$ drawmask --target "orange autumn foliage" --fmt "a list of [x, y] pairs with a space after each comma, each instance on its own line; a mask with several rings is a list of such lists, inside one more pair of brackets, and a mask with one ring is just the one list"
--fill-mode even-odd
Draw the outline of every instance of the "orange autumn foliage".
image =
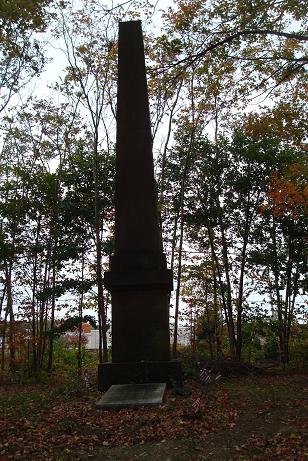
[[82, 332], [85, 333], [90, 333], [92, 330], [92, 326], [88, 323], [83, 322], [82, 325]]
[[274, 216], [280, 217], [283, 216], [287, 216], [293, 219], [299, 219], [301, 215], [308, 215], [308, 184], [301, 184], [292, 179], [281, 177], [276, 173], [273, 173], [270, 181], [269, 188], [267, 192], [268, 202], [261, 207], [261, 212], [264, 212], [267, 208], [271, 210]]

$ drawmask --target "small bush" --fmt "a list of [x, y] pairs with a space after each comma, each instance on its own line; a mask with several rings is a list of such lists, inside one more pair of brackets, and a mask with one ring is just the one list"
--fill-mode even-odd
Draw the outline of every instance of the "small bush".
[[199, 379], [199, 371], [197, 362], [189, 362], [183, 361], [182, 365], [183, 369], [183, 378], [186, 379]]
[[58, 395], [64, 396], [65, 398], [70, 399], [84, 397], [86, 397], [88, 393], [88, 390], [84, 381], [77, 377], [75, 378], [70, 380], [66, 382], [62, 383], [55, 389], [55, 393]]

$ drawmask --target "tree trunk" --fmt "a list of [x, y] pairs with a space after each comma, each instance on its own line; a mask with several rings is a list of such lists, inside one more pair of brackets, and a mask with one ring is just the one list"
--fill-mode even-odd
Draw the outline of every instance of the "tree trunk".
[[[79, 307], [79, 324], [78, 345], [77, 364], [78, 374], [81, 375], [82, 373], [82, 332], [83, 334], [82, 328], [83, 308], [84, 291], [82, 286], [82, 290], [80, 294]], [[82, 257], [81, 282], [83, 283], [84, 279], [84, 254]]]
[[242, 250], [241, 255], [241, 259], [240, 272], [238, 293], [237, 306], [237, 357], [239, 361], [241, 360], [242, 344], [242, 320], [243, 302], [244, 280], [246, 260], [246, 254], [248, 242], [250, 227], [251, 223], [250, 208], [249, 196], [246, 203], [245, 222]]
[[37, 251], [40, 229], [41, 217], [39, 216], [37, 223], [37, 227], [36, 234], [34, 254], [33, 270], [32, 293], [31, 311], [32, 315], [32, 357], [33, 361], [32, 366], [34, 371], [37, 371], [38, 367], [38, 359], [37, 352], [38, 344], [37, 331], [38, 327], [37, 322], [36, 302], [37, 280], [37, 271], [38, 251]]
[[8, 310], [6, 310], [3, 324], [2, 340], [1, 349], [1, 375], [3, 379], [5, 367], [5, 344], [6, 338], [7, 326]]
[[56, 285], [56, 272], [55, 261], [53, 261], [52, 274], [52, 289], [51, 310], [50, 330], [49, 341], [48, 362], [47, 369], [50, 373], [52, 371], [53, 361], [53, 357], [54, 337], [55, 315], [55, 309], [56, 295], [55, 291]]
[[[48, 299], [46, 300], [41, 300], [40, 305], [39, 314], [39, 318], [38, 353], [37, 351], [38, 359], [38, 366], [40, 370], [43, 365], [45, 352], [46, 348], [46, 341], [47, 321], [46, 321], [48, 313], [47, 311]], [[43, 280], [42, 291], [45, 292], [49, 282], [49, 271], [50, 261], [51, 239], [50, 234], [49, 237], [47, 247], [46, 257]]]
[[93, 175], [95, 192], [94, 195], [95, 223], [95, 234], [96, 256], [96, 273], [98, 304], [98, 316], [100, 319], [99, 323], [100, 333], [100, 337], [99, 352], [100, 362], [108, 362], [107, 329], [107, 319], [105, 311], [104, 294], [102, 271], [102, 257], [101, 232], [102, 224], [99, 206], [99, 182], [98, 173], [99, 169], [98, 154], [98, 126], [96, 126], [93, 147], [94, 158], [93, 159]]
[[180, 233], [179, 250], [177, 275], [176, 298], [175, 303], [175, 307], [174, 330], [174, 334], [172, 350], [173, 356], [175, 359], [177, 356], [177, 350], [178, 328], [179, 307], [180, 297], [181, 278], [182, 270], [182, 258], [183, 236], [184, 232], [183, 209], [183, 204], [182, 204], [180, 224]]
[[0, 303], [0, 319], [2, 315], [3, 306], [4, 304], [4, 300], [6, 295], [6, 284], [4, 283], [3, 291], [1, 296]]
[[[209, 225], [207, 227], [208, 234], [211, 250], [212, 258], [215, 264], [215, 268], [214, 270], [216, 275], [216, 271], [218, 272], [217, 273], [220, 291], [222, 302], [224, 314], [227, 326], [228, 334], [229, 335], [230, 335], [229, 330], [229, 323], [230, 325], [226, 301], [224, 291], [223, 283], [218, 258], [215, 250], [213, 233]], [[215, 279], [216, 281], [216, 276]]]
[[221, 348], [221, 342], [219, 330], [219, 317], [218, 313], [219, 311], [218, 306], [217, 285], [216, 271], [214, 266], [213, 273], [213, 282], [214, 286], [213, 295], [213, 300], [215, 315], [215, 333], [216, 353], [217, 357], [221, 357], [222, 353]]
[[224, 224], [222, 218], [221, 210], [219, 210], [219, 221], [221, 233], [222, 243], [222, 256], [224, 269], [225, 273], [227, 290], [227, 295], [226, 302], [228, 314], [229, 324], [229, 328], [228, 330], [229, 336], [230, 354], [232, 358], [237, 358], [237, 341], [235, 335], [235, 331], [233, 315], [232, 296], [231, 284], [229, 270], [228, 252], [227, 245], [227, 241], [226, 241]]
[[179, 310], [180, 294], [181, 283], [182, 267], [182, 256], [184, 233], [184, 200], [186, 180], [192, 148], [193, 139], [194, 135], [194, 129], [191, 134], [189, 147], [186, 155], [182, 177], [181, 183], [180, 198], [179, 216], [180, 224], [180, 234], [178, 252], [177, 280], [176, 293], [175, 307], [174, 330], [174, 334], [172, 350], [173, 357], [176, 358], [177, 356], [177, 347], [178, 325]]
[[[159, 203], [160, 207], [164, 208], [164, 192], [165, 174], [165, 170], [166, 160], [168, 145], [170, 140], [172, 129], [172, 122], [175, 109], [178, 102], [179, 97], [182, 87], [183, 81], [182, 79], [178, 87], [176, 97], [174, 102], [170, 111], [167, 135], [162, 156], [161, 168], [160, 179], [160, 186]], [[161, 232], [163, 229], [163, 217], [161, 212], [160, 215], [161, 217], [160, 222]]]
[[286, 287], [284, 304], [283, 321], [283, 366], [286, 367], [289, 362], [289, 339], [288, 328], [289, 320], [291, 309], [292, 287], [292, 277], [293, 255], [293, 241], [292, 236], [289, 230], [290, 234], [288, 240], [288, 258], [286, 272]]
[[274, 217], [273, 219], [273, 225], [271, 229], [271, 233], [273, 245], [274, 257], [273, 274], [274, 272], [274, 282], [276, 301], [277, 308], [278, 324], [279, 345], [280, 353], [280, 362], [283, 363], [283, 352], [284, 348], [283, 329], [282, 305], [281, 297], [279, 291], [279, 274], [278, 257], [277, 253], [276, 230], [276, 225]]
[[15, 341], [15, 337], [16, 329], [15, 320], [13, 308], [12, 282], [12, 270], [10, 265], [9, 268], [6, 261], [5, 264], [5, 275], [6, 279], [5, 281], [7, 288], [7, 302], [6, 309], [8, 314], [9, 320], [9, 343], [10, 365], [10, 370], [15, 372], [15, 367], [16, 363], [15, 362], [16, 356]]

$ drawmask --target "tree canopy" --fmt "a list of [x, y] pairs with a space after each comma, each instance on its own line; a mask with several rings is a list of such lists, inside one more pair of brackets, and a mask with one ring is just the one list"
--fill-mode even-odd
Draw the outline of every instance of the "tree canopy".
[[[87, 315], [96, 315], [100, 334], [100, 361], [107, 360], [107, 332], [110, 327], [110, 297], [103, 284], [103, 273], [113, 250], [117, 33], [118, 21], [142, 18], [143, 23], [160, 219], [165, 253], [174, 274], [175, 290], [171, 303], [174, 356], [178, 349], [178, 326], [186, 327], [193, 348], [199, 347], [212, 356], [230, 355], [236, 359], [255, 360], [257, 352], [252, 353], [252, 330], [268, 337], [262, 353], [278, 357], [286, 366], [294, 351], [294, 327], [307, 319], [307, 196], [306, 73], [308, 36], [304, 20], [307, 4], [303, 1], [231, 1], [176, 0], [163, 11], [146, 1], [120, 2], [112, 6], [97, 0], [74, 2], [3, 0], [0, 4], [0, 115], [1, 119], [0, 188], [0, 316], [2, 323], [2, 374], [6, 368], [4, 344], [9, 346], [9, 364], [12, 371], [22, 355], [16, 341], [19, 319], [31, 332], [26, 360], [34, 369], [53, 368], [54, 345], [62, 325], [71, 325], [80, 332]], [[35, 90], [35, 85], [41, 85], [50, 47], [58, 49], [66, 65], [48, 88]]]

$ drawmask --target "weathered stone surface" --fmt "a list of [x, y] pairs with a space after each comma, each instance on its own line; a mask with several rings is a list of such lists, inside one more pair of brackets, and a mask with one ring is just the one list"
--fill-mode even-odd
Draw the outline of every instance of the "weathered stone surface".
[[150, 384], [138, 384], [116, 385], [112, 385], [109, 389], [97, 403], [96, 406], [99, 409], [109, 409], [132, 408], [140, 406], [149, 406], [161, 404], [163, 401], [166, 389], [166, 383], [152, 383]]

